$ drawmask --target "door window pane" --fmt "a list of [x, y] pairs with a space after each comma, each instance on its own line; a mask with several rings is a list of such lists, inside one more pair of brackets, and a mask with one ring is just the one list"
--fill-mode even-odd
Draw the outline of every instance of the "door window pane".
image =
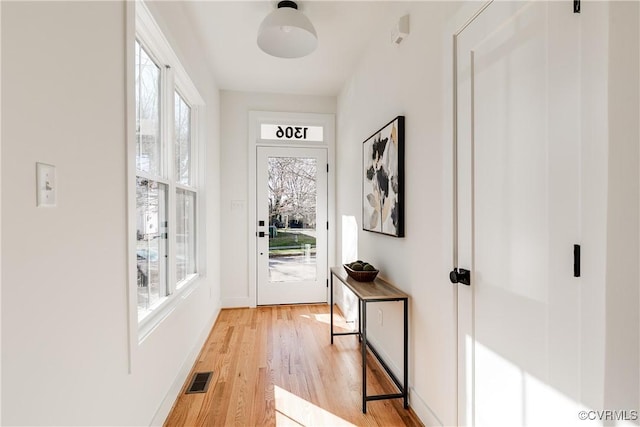
[[135, 90], [136, 112], [136, 170], [156, 175], [160, 175], [162, 171], [161, 154], [160, 125], [160, 68], [150, 57], [142, 46], [136, 40], [135, 49]]
[[196, 196], [194, 192], [178, 189], [176, 196], [176, 270], [178, 288], [180, 283], [196, 272], [195, 254], [196, 250], [195, 227], [195, 220], [196, 210], [195, 208]]
[[175, 114], [175, 159], [176, 181], [181, 184], [188, 185], [192, 184], [191, 179], [191, 113], [191, 109], [181, 96], [176, 91], [175, 96], [175, 106], [174, 110]]
[[157, 304], [167, 296], [167, 269], [166, 256], [167, 252], [166, 227], [167, 186], [158, 182], [138, 177], [136, 181], [136, 213], [137, 231], [136, 248], [137, 268], [138, 314], [139, 319], [143, 318]]
[[269, 282], [315, 281], [317, 275], [316, 252], [316, 216], [317, 194], [316, 186], [317, 162], [315, 158], [277, 157], [270, 157], [268, 161], [269, 209]]

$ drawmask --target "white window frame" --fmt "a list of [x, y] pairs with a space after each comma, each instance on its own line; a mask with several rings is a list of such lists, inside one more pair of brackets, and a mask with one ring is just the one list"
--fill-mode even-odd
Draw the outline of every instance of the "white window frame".
[[[144, 341], [176, 308], [194, 290], [203, 274], [204, 239], [198, 237], [204, 235], [203, 206], [204, 166], [203, 125], [205, 114], [205, 103], [145, 4], [140, 0], [128, 5], [128, 28], [135, 28], [134, 34], [127, 33], [127, 136], [128, 240], [129, 284], [128, 289], [129, 311], [130, 350]], [[168, 226], [167, 255], [167, 296], [144, 317], [138, 320], [136, 261], [136, 177], [144, 177], [168, 185], [167, 218]], [[136, 39], [161, 69], [161, 137], [162, 163], [161, 178], [137, 171], [136, 164], [135, 101], [134, 47]], [[195, 260], [196, 272], [178, 284], [176, 274], [176, 189], [183, 189], [195, 194], [196, 247]], [[190, 161], [191, 185], [179, 184], [176, 179], [175, 168], [174, 99], [176, 91], [191, 108], [191, 154]], [[130, 356], [130, 371], [132, 363]]]

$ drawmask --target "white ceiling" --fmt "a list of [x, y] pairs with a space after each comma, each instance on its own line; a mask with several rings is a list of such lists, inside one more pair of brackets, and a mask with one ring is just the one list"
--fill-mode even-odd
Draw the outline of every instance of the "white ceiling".
[[[318, 37], [318, 48], [309, 56], [296, 59], [284, 59], [271, 57], [260, 50], [256, 44], [257, 32], [264, 17], [277, 7], [277, 0], [250, 1], [183, 1], [184, 7], [203, 43], [207, 58], [213, 70], [219, 89], [258, 92], [336, 96], [355, 67], [373, 32], [385, 22], [394, 22], [389, 19], [390, 2], [379, 1], [298, 1], [299, 10], [309, 18], [316, 29]], [[392, 28], [383, 28], [390, 33]]]

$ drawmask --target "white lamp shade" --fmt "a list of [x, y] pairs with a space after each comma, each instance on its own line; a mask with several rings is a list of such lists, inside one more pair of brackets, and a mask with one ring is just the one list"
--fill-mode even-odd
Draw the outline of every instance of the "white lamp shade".
[[282, 7], [273, 11], [265, 18], [260, 27], [258, 33], [257, 43], [261, 50], [270, 55], [282, 58], [296, 58], [305, 56], [314, 51], [317, 46], [317, 37], [315, 29], [307, 17], [296, 9], [288, 7]]

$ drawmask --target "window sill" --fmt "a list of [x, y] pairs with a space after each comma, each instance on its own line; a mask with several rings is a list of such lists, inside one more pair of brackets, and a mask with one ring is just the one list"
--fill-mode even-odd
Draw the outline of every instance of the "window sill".
[[[195, 273], [188, 276], [184, 279], [176, 284], [176, 294], [182, 294], [184, 289], [188, 287], [195, 281], [199, 278], [199, 274]], [[189, 295], [188, 294], [183, 296], [183, 299], [187, 297]], [[191, 293], [190, 291], [189, 294]]]

